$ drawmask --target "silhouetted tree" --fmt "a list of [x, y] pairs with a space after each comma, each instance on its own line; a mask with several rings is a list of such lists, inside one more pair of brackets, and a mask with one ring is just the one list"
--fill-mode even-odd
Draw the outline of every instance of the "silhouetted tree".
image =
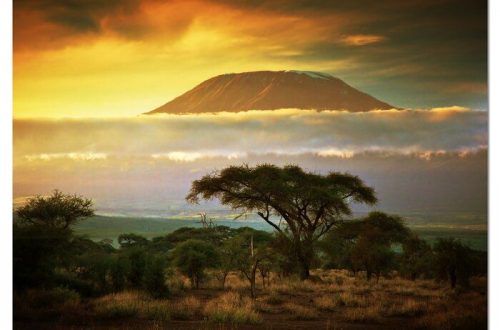
[[127, 282], [127, 276], [130, 271], [130, 264], [127, 258], [120, 256], [115, 256], [111, 267], [110, 274], [113, 291], [117, 292], [121, 291], [126, 288]]
[[127, 280], [134, 287], [141, 287], [143, 281], [143, 277], [145, 272], [147, 251], [144, 247], [131, 247], [122, 253], [127, 257], [130, 267]]
[[164, 256], [158, 254], [156, 255], [152, 254], [147, 258], [146, 263], [144, 278], [144, 286], [145, 290], [155, 298], [162, 298], [168, 296], [169, 292], [168, 288], [165, 282], [166, 278], [165, 270], [166, 264], [166, 260]]
[[408, 277], [412, 280], [416, 280], [419, 275], [429, 275], [432, 268], [432, 248], [428, 243], [418, 237], [417, 235], [413, 234], [406, 239], [402, 244], [403, 252], [400, 258], [400, 268], [401, 274]]
[[51, 196], [46, 197], [38, 196], [28, 199], [26, 203], [15, 211], [15, 218], [13, 230], [13, 250], [14, 288], [23, 288], [37, 286], [46, 286], [54, 284], [54, 270], [58, 267], [67, 267], [75, 249], [72, 243], [74, 238], [70, 226], [79, 220], [94, 215], [91, 200], [75, 195], [68, 195], [55, 190]]
[[16, 210], [17, 216], [21, 224], [25, 224], [40, 225], [50, 227], [66, 229], [71, 225], [75, 223], [80, 219], [93, 216], [94, 215], [93, 204], [92, 200], [84, 198], [80, 196], [64, 194], [57, 190], [54, 190], [53, 194], [47, 197], [38, 196], [28, 199], [25, 205]]
[[382, 273], [386, 272], [395, 266], [395, 254], [391, 247], [394, 244], [400, 244], [407, 238], [410, 233], [409, 229], [404, 225], [402, 219], [397, 216], [393, 216], [380, 212], [371, 212], [368, 216], [363, 219], [355, 221], [346, 221], [341, 224], [324, 239], [321, 243], [324, 252], [329, 256], [330, 260], [337, 263], [342, 266], [347, 266], [354, 271], [361, 270], [366, 271], [368, 280], [371, 280], [372, 275], [376, 275], [378, 279]]
[[259, 267], [269, 259], [272, 252], [269, 248], [268, 243], [271, 239], [271, 235], [262, 231], [259, 231], [247, 228], [228, 241], [228, 245], [235, 255], [236, 260], [235, 264], [237, 269], [242, 273], [245, 278], [249, 281], [251, 297], [255, 299], [256, 291], [256, 277]]
[[435, 256], [435, 261], [434, 265], [437, 273], [438, 278], [445, 279], [449, 281], [451, 288], [456, 288], [457, 283], [466, 288], [469, 284], [469, 277], [474, 273], [475, 265], [474, 251], [455, 238], [439, 238], [434, 245], [433, 249]]
[[186, 199], [194, 203], [198, 202], [200, 196], [205, 199], [217, 198], [224, 204], [246, 212], [256, 212], [265, 221], [280, 233], [284, 233], [284, 228], [274, 220], [282, 219], [291, 233], [289, 237], [301, 269], [300, 274], [302, 279], [308, 278], [311, 264], [314, 254], [313, 243], [325, 234], [345, 215], [351, 214], [350, 204], [354, 202], [372, 204], [376, 202], [374, 190], [363, 183], [358, 177], [345, 173], [331, 172], [325, 175], [306, 172], [297, 166], [286, 166], [281, 168], [273, 165], [264, 164], [255, 167], [243, 166], [231, 166], [219, 172], [205, 176], [199, 180], [193, 181], [191, 190]]
[[200, 284], [204, 278], [206, 269], [208, 268], [217, 266], [219, 262], [219, 257], [215, 248], [212, 244], [199, 240], [191, 239], [177, 245], [173, 252], [173, 260], [174, 264], [182, 273], [190, 278], [192, 286], [198, 289]]

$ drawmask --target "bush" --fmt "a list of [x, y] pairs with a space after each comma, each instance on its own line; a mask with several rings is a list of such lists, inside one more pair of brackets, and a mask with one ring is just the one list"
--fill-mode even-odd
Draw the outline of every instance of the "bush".
[[212, 244], [200, 240], [190, 239], [178, 245], [174, 251], [174, 263], [182, 273], [190, 278], [193, 287], [198, 288], [204, 277], [206, 268], [216, 266], [219, 260], [219, 257], [215, 248]]
[[154, 255], [147, 258], [144, 274], [143, 283], [145, 290], [155, 298], [160, 298], [168, 296], [169, 290], [165, 282], [165, 265], [166, 263], [164, 258], [158, 255]]

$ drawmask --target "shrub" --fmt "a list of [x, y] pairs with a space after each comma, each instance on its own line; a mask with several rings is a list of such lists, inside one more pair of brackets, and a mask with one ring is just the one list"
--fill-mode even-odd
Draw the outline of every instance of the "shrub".
[[212, 244], [199, 240], [191, 239], [179, 244], [174, 251], [174, 264], [177, 266], [181, 273], [189, 277], [193, 287], [198, 288], [205, 275], [205, 269], [216, 265], [219, 261], [219, 257], [215, 248]]
[[146, 291], [155, 298], [160, 298], [168, 296], [169, 292], [168, 288], [165, 282], [165, 259], [160, 256], [152, 256], [147, 259], [144, 274], [143, 281], [143, 285]]

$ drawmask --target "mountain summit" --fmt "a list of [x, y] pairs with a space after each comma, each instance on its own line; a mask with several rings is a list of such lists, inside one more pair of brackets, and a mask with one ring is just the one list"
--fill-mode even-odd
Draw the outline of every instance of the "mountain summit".
[[354, 88], [337, 78], [325, 73], [306, 71], [257, 71], [252, 72], [225, 74], [214, 77], [203, 82], [192, 89], [169, 102], [147, 113], [147, 114], [168, 113], [172, 114], [218, 112], [222, 111], [233, 112], [252, 110], [272, 110], [286, 108], [325, 110], [345, 110], [355, 112], [369, 111], [375, 109], [390, 109], [394, 107]]

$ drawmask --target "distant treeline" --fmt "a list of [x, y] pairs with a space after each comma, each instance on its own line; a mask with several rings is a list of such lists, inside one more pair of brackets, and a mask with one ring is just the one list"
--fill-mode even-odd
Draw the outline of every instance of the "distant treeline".
[[[79, 196], [65, 195], [56, 191], [51, 197], [36, 197], [18, 210], [13, 230], [14, 246], [14, 290], [19, 291], [31, 288], [52, 288], [61, 287], [73, 290], [84, 296], [96, 296], [128, 289], [142, 289], [157, 297], [169, 296], [167, 278], [179, 273], [189, 277], [193, 288], [201, 287], [208, 276], [215, 276], [223, 289], [227, 275], [231, 272], [238, 272], [248, 280], [251, 296], [255, 295], [256, 280], [261, 280], [264, 287], [273, 273], [279, 278], [303, 275], [303, 264], [289, 229], [272, 233], [245, 227], [236, 229], [207, 223], [205, 228], [181, 228], [171, 233], [150, 240], [133, 233], [120, 235], [118, 239], [119, 247], [113, 247], [111, 240], [104, 239], [98, 242], [76, 235], [72, 229], [75, 221], [93, 215], [92, 202]], [[448, 281], [451, 287], [467, 287], [469, 278], [476, 274], [485, 274], [487, 270], [487, 257], [485, 252], [473, 250], [456, 239], [439, 239], [432, 246], [421, 239], [406, 226], [401, 218], [374, 211], [362, 219], [336, 223], [323, 237], [312, 244], [308, 262], [312, 268], [332, 268], [345, 269], [364, 275], [368, 281], [397, 274], [414, 280], [418, 278], [433, 278], [439, 281]], [[316, 280], [312, 275], [308, 279]]]

